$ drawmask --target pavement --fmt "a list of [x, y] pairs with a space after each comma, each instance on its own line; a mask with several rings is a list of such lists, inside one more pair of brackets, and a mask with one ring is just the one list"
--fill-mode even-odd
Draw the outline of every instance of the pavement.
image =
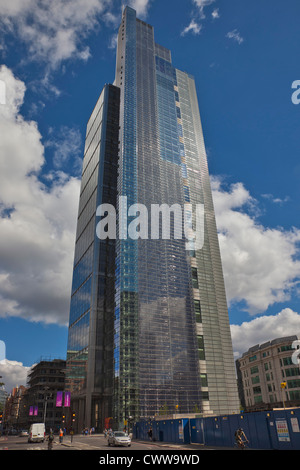
[[[183, 444], [168, 442], [153, 441], [147, 440], [136, 439], [132, 439], [133, 450], [143, 450], [143, 446], [145, 450], [158, 450], [159, 447], [162, 450], [172, 450], [191, 451], [214, 450], [240, 450], [234, 447], [207, 446], [203, 444], [191, 443], [193, 444]], [[98, 434], [94, 436], [87, 436], [82, 439], [78, 440], [77, 436], [74, 436], [72, 443], [70, 436], [65, 436], [62, 444], [60, 445], [72, 448], [79, 448], [87, 447], [92, 450], [93, 448], [99, 450], [99, 444], [93, 445], [92, 439], [89, 440], [90, 437], [102, 437], [104, 441], [105, 438], [103, 434]], [[134, 444], [138, 444], [138, 448], [135, 448]], [[250, 448], [245, 450], [251, 450]], [[106, 445], [106, 440], [104, 442]]]

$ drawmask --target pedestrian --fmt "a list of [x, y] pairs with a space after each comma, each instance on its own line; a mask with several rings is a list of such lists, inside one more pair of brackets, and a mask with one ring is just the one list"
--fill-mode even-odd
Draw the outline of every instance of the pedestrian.
[[152, 428], [150, 428], [148, 432], [148, 435], [151, 442], [152, 440]]
[[50, 429], [50, 432], [48, 438], [47, 437], [48, 443], [48, 450], [52, 450], [53, 446], [54, 437], [52, 429]]
[[62, 443], [63, 441], [63, 431], [60, 427], [59, 436], [59, 442]]

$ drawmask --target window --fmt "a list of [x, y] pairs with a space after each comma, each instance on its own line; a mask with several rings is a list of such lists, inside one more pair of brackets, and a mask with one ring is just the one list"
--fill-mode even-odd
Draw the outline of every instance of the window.
[[300, 379], [294, 379], [296, 380], [291, 380], [287, 381], [288, 388], [300, 388]]
[[256, 376], [251, 378], [252, 384], [256, 384], [261, 382], [260, 381], [259, 376]]
[[207, 374], [200, 374], [201, 382], [201, 386], [206, 387], [208, 386], [207, 378]]
[[202, 323], [201, 308], [200, 301], [198, 300], [194, 300], [194, 307], [196, 319], [197, 324], [198, 323]]
[[261, 395], [257, 395], [259, 396], [255, 396], [254, 399], [254, 403], [261, 403], [263, 402], [262, 397]]
[[278, 352], [282, 351], [280, 352], [288, 351], [292, 350], [292, 345], [284, 345], [286, 346], [281, 346], [280, 351], [278, 347]]
[[300, 391], [291, 391], [289, 392], [290, 398], [290, 400], [299, 400], [300, 398]]
[[197, 336], [198, 342], [198, 356], [200, 360], [205, 360], [204, 342], [203, 335], [199, 335]]
[[198, 285], [198, 281], [197, 268], [193, 267], [191, 268], [192, 274], [192, 284], [193, 288], [197, 289], [199, 288]]
[[298, 367], [294, 367], [296, 368], [290, 368], [285, 370], [285, 373], [286, 377], [295, 376], [296, 376], [300, 375], [300, 371]]
[[254, 356], [249, 357], [249, 362], [255, 361], [257, 358], [257, 356], [256, 355], [252, 355]]

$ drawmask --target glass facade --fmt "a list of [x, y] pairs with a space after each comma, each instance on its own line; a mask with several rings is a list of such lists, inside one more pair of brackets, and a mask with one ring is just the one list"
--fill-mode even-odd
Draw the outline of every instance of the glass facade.
[[115, 241], [108, 238], [103, 240], [96, 237], [97, 207], [101, 204], [110, 204], [116, 207], [117, 193], [118, 144], [120, 89], [111, 85], [106, 85], [103, 90], [88, 122], [86, 136], [77, 227], [69, 326], [67, 357], [66, 389], [71, 391], [73, 406], [82, 427], [91, 424], [91, 415], [93, 426], [100, 427], [101, 416], [107, 416], [111, 413], [113, 394], [113, 329], [115, 277]]
[[[95, 416], [103, 423], [108, 416], [113, 418], [116, 426], [124, 427], [124, 421], [152, 417], [166, 411], [170, 414], [239, 412], [239, 406], [222, 268], [203, 137], [194, 80], [190, 75], [173, 67], [170, 50], [155, 43], [153, 27], [136, 18], [135, 9], [125, 7], [119, 32], [114, 86], [105, 87], [88, 123], [79, 210], [69, 331], [67, 380], [75, 394], [84, 401], [82, 415], [86, 425], [95, 425]], [[109, 202], [117, 208], [117, 235], [115, 240], [98, 240], [96, 236], [96, 207], [103, 202]], [[201, 249], [191, 243], [187, 251], [186, 238], [178, 235], [185, 227], [183, 212], [193, 228], [197, 227], [195, 205], [204, 205], [204, 242]], [[141, 205], [146, 211], [147, 235], [136, 220], [141, 214]], [[129, 230], [135, 222], [135, 230]]]
[[225, 290], [203, 137], [195, 87], [193, 77], [173, 67], [170, 51], [155, 42], [153, 27], [136, 18], [135, 10], [126, 7], [119, 30], [115, 84], [121, 88], [120, 127], [121, 154], [120, 159], [122, 175], [119, 181], [119, 195], [128, 196], [128, 205], [136, 203], [143, 204], [150, 215], [152, 204], [169, 206], [191, 204], [189, 215], [193, 227], [197, 226], [193, 209], [197, 203], [204, 205], [205, 217], [204, 244], [202, 249], [186, 251], [185, 239], [177, 239], [172, 222], [170, 238], [161, 237], [165, 214], [160, 220], [160, 239], [149, 239], [125, 240], [117, 242], [118, 275], [120, 280], [116, 297], [116, 315], [119, 341], [115, 345], [115, 375], [118, 385], [115, 395], [114, 415], [121, 422], [129, 416], [136, 418], [153, 416], [166, 408], [171, 413], [191, 413], [195, 410], [219, 413], [237, 412], [239, 407]]

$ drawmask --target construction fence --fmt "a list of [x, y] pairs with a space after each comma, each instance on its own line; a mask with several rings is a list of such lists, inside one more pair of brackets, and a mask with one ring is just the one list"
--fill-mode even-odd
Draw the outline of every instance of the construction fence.
[[133, 429], [133, 437], [140, 440], [150, 440], [148, 430], [152, 429], [152, 440], [161, 442], [190, 444], [195, 443], [204, 445], [224, 447], [235, 447], [235, 440], [234, 436], [235, 432], [238, 428], [242, 428], [249, 442], [248, 447], [255, 449], [300, 450], [300, 430], [299, 426], [300, 412], [300, 408], [293, 409], [266, 411], [228, 415], [194, 418], [190, 418], [146, 420], [135, 423]]

